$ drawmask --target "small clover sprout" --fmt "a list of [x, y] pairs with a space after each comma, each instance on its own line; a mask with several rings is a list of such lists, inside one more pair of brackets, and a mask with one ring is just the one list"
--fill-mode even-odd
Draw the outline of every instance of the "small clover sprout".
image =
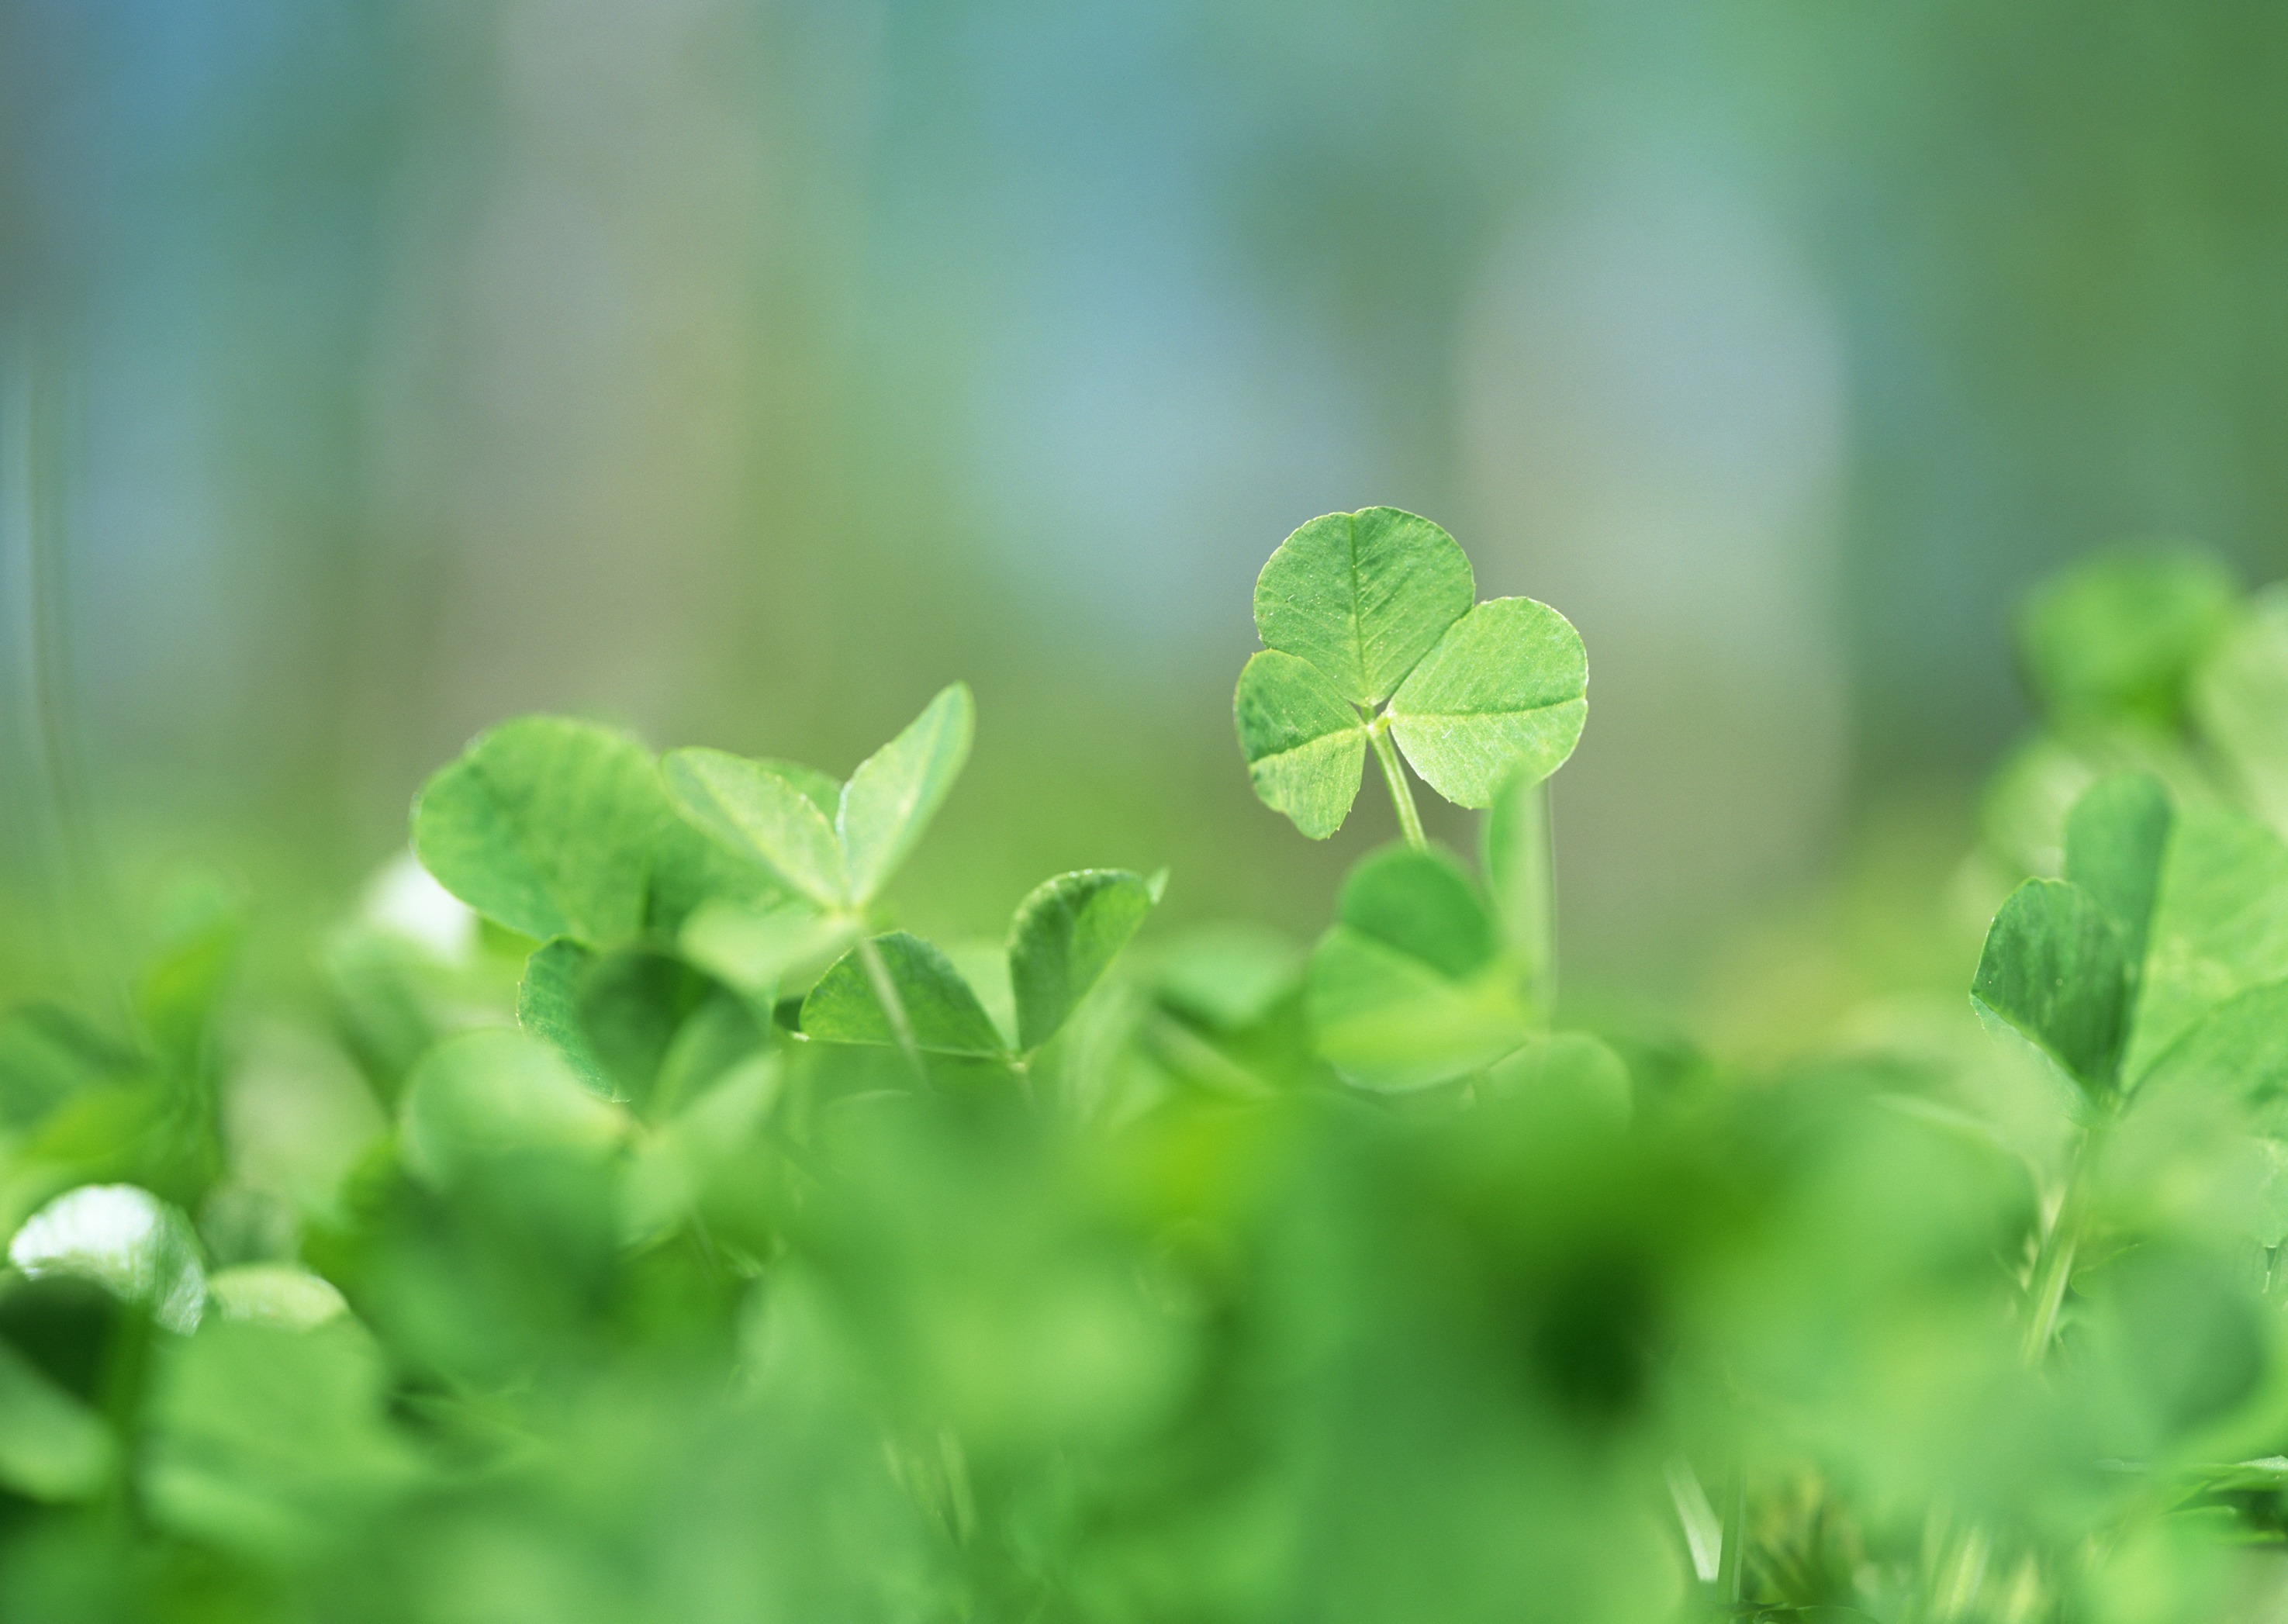
[[1378, 507], [1315, 519], [1291, 534], [1262, 569], [1254, 593], [1254, 620], [1265, 646], [1243, 668], [1235, 696], [1235, 722], [1257, 794], [1311, 838], [1326, 838], [1340, 828], [1356, 797], [1367, 749], [1376, 752], [1410, 844], [1426, 844], [1398, 755], [1444, 797], [1465, 807], [1485, 808], [1511, 780], [1542, 781], [1570, 756], [1585, 721], [1586, 658], [1579, 635], [1560, 613], [1530, 598], [1505, 598], [1474, 605], [1474, 578], [1463, 550], [1435, 523], [1394, 508]]

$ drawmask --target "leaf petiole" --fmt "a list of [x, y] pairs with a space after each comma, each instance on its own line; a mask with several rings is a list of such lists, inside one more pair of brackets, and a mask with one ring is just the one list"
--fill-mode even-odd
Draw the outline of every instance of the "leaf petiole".
[[1426, 850], [1428, 844], [1396, 750], [1389, 734], [1387, 715], [1376, 717], [1368, 726], [1368, 734], [1389, 789], [1406, 844], [1415, 850]]

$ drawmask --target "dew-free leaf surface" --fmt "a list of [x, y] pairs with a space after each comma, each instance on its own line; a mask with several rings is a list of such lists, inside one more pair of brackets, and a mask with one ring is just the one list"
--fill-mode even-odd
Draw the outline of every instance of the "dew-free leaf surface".
[[1049, 1040], [1133, 935], [1160, 896], [1161, 883], [1123, 870], [1084, 870], [1059, 875], [1038, 887], [1020, 904], [1011, 928], [1008, 956], [1020, 1050], [1030, 1051]]
[[[914, 1045], [926, 1052], [991, 1058], [1004, 1052], [1002, 1039], [979, 998], [942, 952], [922, 939], [902, 931], [872, 939], [900, 1000]], [[883, 1006], [860, 949], [853, 949], [829, 970], [803, 1002], [801, 1028], [807, 1036], [829, 1042], [897, 1047], [902, 1041], [891, 1014]]]
[[449, 891], [481, 914], [536, 940], [567, 937], [605, 947], [635, 935], [643, 925], [653, 848], [667, 812], [654, 762], [640, 743], [612, 730], [567, 718], [539, 717], [504, 724], [478, 737], [459, 759], [430, 779], [415, 804], [412, 841], [421, 862]]
[[629, 1124], [624, 1113], [584, 1087], [553, 1049], [516, 1032], [487, 1029], [450, 1039], [435, 1049], [410, 1077], [401, 1105], [400, 1137], [407, 1165], [425, 1178], [446, 1184], [481, 1167], [489, 1158], [536, 1150], [588, 1156], [604, 1153], [625, 1137]]
[[845, 854], [851, 900], [861, 907], [873, 899], [912, 851], [949, 792], [967, 759], [974, 731], [974, 704], [967, 685], [957, 682], [939, 693], [910, 725], [858, 767], [843, 790], [836, 828]]
[[847, 903], [850, 890], [843, 853], [830, 816], [814, 797], [816, 784], [790, 777], [775, 763], [742, 757], [719, 750], [695, 748], [671, 751], [663, 760], [664, 779], [676, 807], [702, 829], [765, 866], [791, 889], [825, 908]]
[[1327, 677], [1339, 699], [1361, 705], [1379, 705], [1474, 601], [1475, 582], [1466, 557], [1450, 535], [1428, 519], [1393, 508], [1376, 507], [1318, 518], [1295, 530], [1265, 564], [1254, 590], [1254, 619], [1265, 647], [1297, 656]]
[[2125, 1018], [2126, 969], [2117, 932], [2095, 897], [2069, 882], [2037, 879], [2025, 882], [2007, 899], [1990, 926], [1972, 988], [1973, 1002], [2042, 1047], [2085, 1089], [2101, 1094], [2113, 1083]]
[[1492, 599], [1470, 610], [1408, 676], [1389, 703], [1390, 730], [1408, 761], [1431, 787], [1458, 805], [1487, 807], [1505, 784], [1518, 779], [1537, 782], [1550, 776], [1571, 755], [1585, 723], [1587, 665], [1582, 640], [1569, 621], [1549, 606], [1526, 598]]
[[1405, 1092], [1462, 1076], [1518, 1048], [1534, 1031], [1513, 978], [1499, 957], [1496, 926], [1469, 876], [1444, 852], [1394, 846], [1371, 855], [1355, 867], [1339, 898], [1338, 922], [1314, 951], [1306, 984], [1306, 1005], [1318, 1053], [1354, 1081], [1371, 1089]]
[[528, 957], [518, 990], [517, 1016], [520, 1030], [552, 1045], [583, 1083], [603, 1098], [615, 1092], [607, 1067], [595, 1052], [578, 1013], [582, 986], [598, 960], [598, 954], [579, 942], [561, 937], [544, 945]]
[[2123, 772], [2101, 780], [2083, 795], [2068, 815], [2065, 829], [2065, 877], [2095, 899], [2119, 934], [2125, 963], [2133, 981], [2141, 966], [2173, 816], [2167, 793], [2158, 780], [2143, 772]]
[[2133, 1039], [2125, 1057], [2125, 1073], [2133, 1081], [2208, 1011], [2250, 987], [2288, 978], [2288, 844], [2249, 815], [2220, 806], [2194, 804], [2180, 809], [2168, 846], [2155, 904]]
[[1323, 672], [1291, 654], [1267, 649], [1253, 655], [1243, 670], [1235, 696], [1235, 724], [1257, 793], [1266, 804], [1287, 815], [1307, 837], [1323, 839], [1339, 828], [1359, 792], [1369, 736], [1357, 711]]

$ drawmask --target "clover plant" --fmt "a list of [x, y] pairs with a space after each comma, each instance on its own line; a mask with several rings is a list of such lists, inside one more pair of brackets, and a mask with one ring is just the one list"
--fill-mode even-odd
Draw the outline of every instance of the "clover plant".
[[[1991, 920], [1934, 1002], [1906, 988], [1760, 1062], [1703, 1052], [1670, 1026], [1556, 996], [1548, 783], [1583, 733], [1586, 657], [1564, 617], [1525, 598], [1481, 602], [1461, 548], [1429, 520], [1378, 507], [1303, 525], [1264, 566], [1234, 714], [1257, 794], [1315, 840], [1338, 831], [1375, 756], [1402, 837], [1357, 857], [1307, 945], [1245, 922], [1154, 923], [1165, 877], [1089, 868], [1041, 883], [988, 949], [900, 930], [896, 889], [967, 760], [974, 707], [957, 684], [847, 777], [546, 717], [493, 727], [422, 788], [404, 860], [302, 956], [241, 950], [265, 915], [226, 885], [192, 883], [158, 909], [111, 1007], [0, 1011], [0, 1618], [438, 1624], [449, 1620], [1250, 1620], [2206, 1623], [2273, 1616], [2288, 1557], [2288, 610], [2182, 547], [2101, 557], [2040, 590], [2019, 626], [2038, 726], [1997, 776], [1950, 897]], [[1409, 774], [1482, 816], [1474, 864], [1426, 838]]]

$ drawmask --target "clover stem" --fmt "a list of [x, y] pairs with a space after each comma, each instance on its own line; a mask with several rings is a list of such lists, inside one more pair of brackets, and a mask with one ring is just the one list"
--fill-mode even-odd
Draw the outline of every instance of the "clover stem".
[[1395, 748], [1389, 736], [1386, 718], [1379, 717], [1369, 727], [1369, 735], [1390, 792], [1403, 836], [1411, 849], [1426, 850], [1427, 842]]
[[2085, 1174], [2096, 1153], [2096, 1143], [2103, 1125], [2101, 1119], [2085, 1129], [2069, 1166], [2065, 1185], [2054, 1219], [2040, 1243], [2028, 1284], [2028, 1319], [2022, 1356], [2028, 1367], [2039, 1367], [2054, 1339], [2063, 1300], [2072, 1275], [2084, 1225]]
[[927, 1070], [917, 1042], [906, 1008], [894, 979], [872, 938], [862, 936], [857, 945], [859, 955], [894, 1034], [918, 1081], [926, 1088], [929, 1082]]

